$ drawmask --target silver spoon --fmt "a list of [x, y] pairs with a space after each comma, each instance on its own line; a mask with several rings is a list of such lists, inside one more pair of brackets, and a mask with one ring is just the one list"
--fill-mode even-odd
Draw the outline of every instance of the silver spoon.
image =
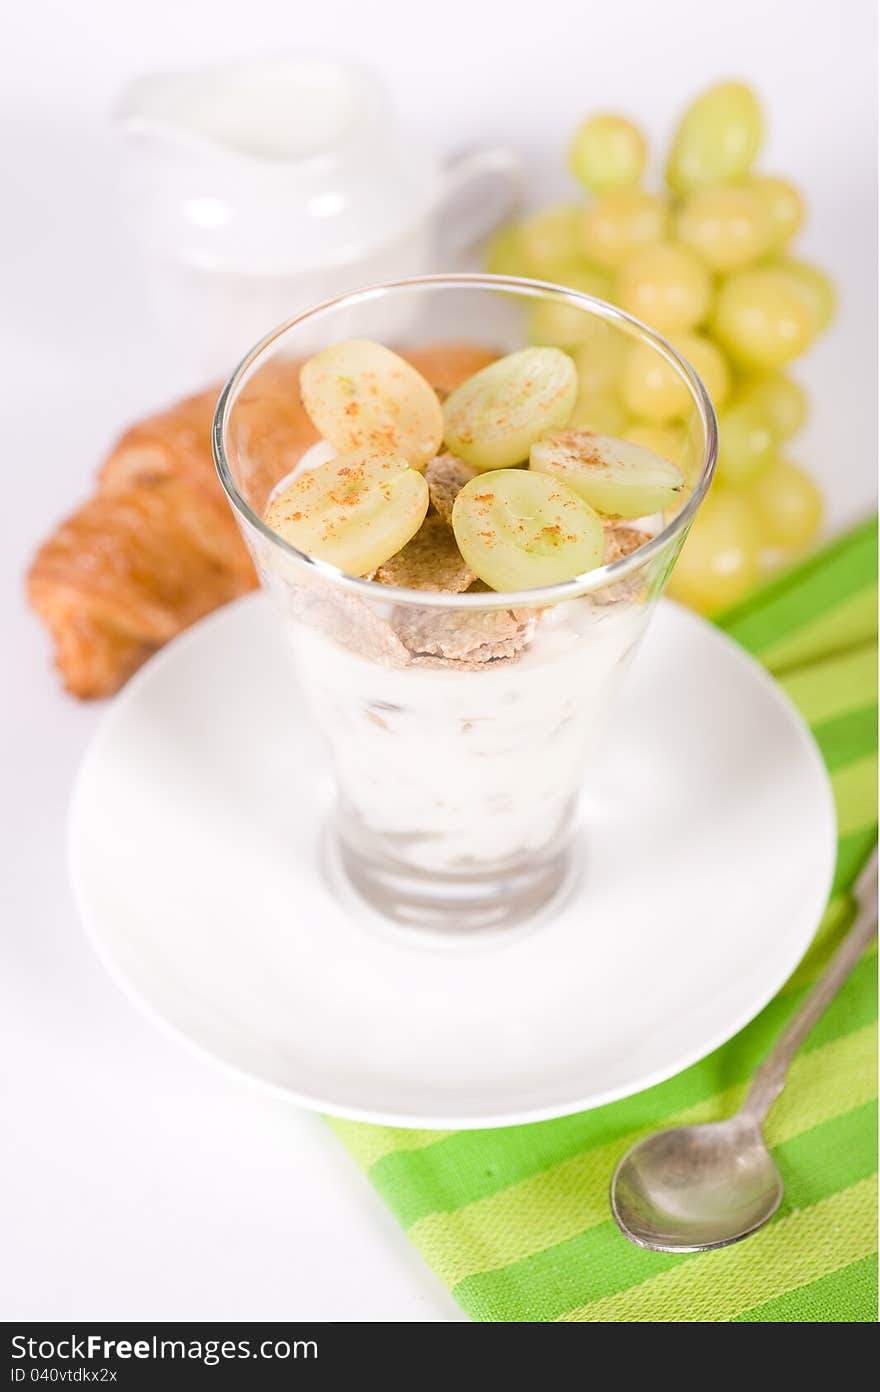
[[611, 1184], [611, 1205], [614, 1218], [625, 1236], [640, 1246], [663, 1252], [691, 1252], [726, 1246], [748, 1236], [771, 1218], [783, 1198], [783, 1179], [764, 1142], [760, 1126], [783, 1087], [788, 1067], [800, 1046], [849, 975], [877, 928], [877, 854], [876, 849], [856, 883], [854, 894], [859, 908], [855, 922], [815, 986], [756, 1073], [744, 1104], [734, 1118], [721, 1122], [668, 1129], [639, 1141], [626, 1152], [616, 1168]]

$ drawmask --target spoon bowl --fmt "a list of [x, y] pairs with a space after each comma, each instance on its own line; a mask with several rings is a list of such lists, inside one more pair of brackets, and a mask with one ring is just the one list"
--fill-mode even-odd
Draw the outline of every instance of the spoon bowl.
[[761, 1125], [783, 1087], [792, 1058], [846, 979], [877, 930], [877, 852], [876, 847], [853, 887], [857, 911], [853, 923], [819, 980], [789, 1021], [780, 1038], [755, 1073], [740, 1112], [727, 1121], [669, 1129], [644, 1138], [627, 1150], [613, 1174], [610, 1197], [613, 1216], [624, 1235], [639, 1246], [663, 1252], [696, 1252], [725, 1246], [744, 1238], [767, 1222], [778, 1209], [783, 1195], [783, 1179], [764, 1142]]
[[734, 1243], [764, 1224], [776, 1211], [784, 1194], [781, 1175], [765, 1144], [759, 1126], [748, 1117], [738, 1116], [718, 1123], [675, 1128], [648, 1137], [632, 1146], [620, 1161], [613, 1178], [611, 1196], [614, 1217], [624, 1234], [637, 1244], [658, 1251], [681, 1252], [706, 1250]]

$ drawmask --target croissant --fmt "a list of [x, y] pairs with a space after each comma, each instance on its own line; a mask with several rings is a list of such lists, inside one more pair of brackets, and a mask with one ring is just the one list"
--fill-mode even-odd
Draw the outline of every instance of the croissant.
[[[82, 699], [109, 696], [159, 647], [205, 614], [257, 586], [254, 570], [215, 470], [211, 450], [211, 428], [217, 388], [190, 398], [133, 426], [119, 439], [99, 470], [97, 494], [69, 517], [37, 551], [27, 577], [28, 600], [48, 628], [54, 644], [56, 665], [68, 691]], [[298, 362], [284, 361], [266, 364], [245, 387], [237, 404], [236, 418], [246, 476], [241, 480], [253, 507], [261, 512], [273, 486], [290, 471], [317, 436], [298, 398]], [[436, 345], [404, 354], [443, 395], [495, 357], [494, 353], [468, 345]]]

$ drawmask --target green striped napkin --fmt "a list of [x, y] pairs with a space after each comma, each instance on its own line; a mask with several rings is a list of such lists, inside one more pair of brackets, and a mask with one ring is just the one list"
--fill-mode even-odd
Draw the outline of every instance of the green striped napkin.
[[407, 1235], [473, 1320], [615, 1322], [724, 1321], [865, 1322], [876, 1319], [876, 951], [868, 953], [810, 1036], [790, 1071], [787, 1087], [770, 1114], [765, 1133], [785, 1179], [785, 1200], [774, 1220], [747, 1242], [709, 1253], [679, 1256], [652, 1253], [630, 1244], [617, 1230], [609, 1213], [608, 1182], [617, 1159], [637, 1137], [667, 1124], [717, 1120], [738, 1107], [748, 1079], [852, 920], [852, 904], [847, 891], [876, 839], [877, 710], [877, 534], [874, 520], [848, 534], [726, 615], [721, 625], [773, 672], [809, 722], [830, 771], [839, 820], [839, 856], [832, 898], [808, 954], [778, 997], [741, 1033], [708, 1057], [657, 1087], [591, 1111], [528, 1126], [461, 1132], [403, 1130], [335, 1120], [332, 1125], [393, 1211]]

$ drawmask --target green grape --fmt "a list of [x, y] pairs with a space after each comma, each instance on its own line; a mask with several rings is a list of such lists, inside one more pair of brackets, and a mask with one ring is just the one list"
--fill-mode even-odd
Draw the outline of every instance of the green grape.
[[686, 417], [694, 405], [688, 387], [676, 369], [647, 343], [631, 342], [624, 351], [619, 390], [620, 398], [630, 414], [652, 424], [663, 424]]
[[650, 194], [637, 189], [618, 189], [599, 196], [580, 216], [580, 252], [588, 261], [605, 270], [615, 270], [637, 250], [663, 239], [669, 226], [669, 206], [662, 196]]
[[617, 397], [611, 392], [580, 392], [569, 420], [569, 425], [603, 434], [616, 435], [626, 423], [627, 417]]
[[769, 579], [786, 569], [800, 555], [800, 548], [776, 548], [763, 549], [760, 556], [760, 571], [762, 579]]
[[775, 252], [782, 250], [792, 239], [802, 226], [805, 214], [804, 202], [798, 189], [788, 181], [777, 176], [751, 175], [744, 181], [744, 187], [751, 189], [763, 200], [769, 220], [771, 233], [768, 250]]
[[553, 279], [553, 270], [560, 266], [576, 263], [580, 257], [580, 223], [583, 213], [581, 206], [565, 204], [551, 207], [528, 217], [520, 225], [521, 244], [525, 258], [536, 278]]
[[487, 471], [468, 482], [457, 494], [452, 511], [452, 527], [460, 551], [470, 569], [491, 588], [501, 592], [535, 588], [563, 582], [601, 565], [604, 548], [604, 531], [600, 518], [587, 503], [558, 479], [519, 468]]
[[488, 271], [492, 274], [507, 276], [532, 277], [533, 270], [526, 255], [523, 244], [520, 224], [512, 223], [503, 227], [492, 237], [487, 251], [486, 262]]
[[619, 378], [626, 341], [620, 332], [604, 321], [591, 319], [591, 333], [572, 349], [572, 356], [577, 370], [579, 396], [596, 396], [609, 395], [615, 392]]
[[685, 457], [685, 444], [681, 428], [657, 425], [635, 421], [629, 423], [620, 433], [622, 439], [642, 447], [660, 458], [668, 461], [684, 471]]
[[759, 150], [763, 135], [763, 122], [760, 106], [754, 93], [747, 85], [737, 82], [722, 82], [700, 95], [685, 112], [674, 136], [666, 171], [667, 183], [674, 194], [685, 195], [697, 188], [739, 179], [747, 174]]
[[712, 323], [714, 334], [735, 361], [746, 369], [771, 371], [784, 365], [802, 353], [809, 345], [815, 333], [814, 313], [804, 301], [804, 295], [791, 274], [778, 268], [762, 267], [738, 272], [723, 281], [716, 303]]
[[616, 283], [616, 302], [629, 313], [662, 333], [692, 328], [704, 319], [709, 309], [712, 295], [712, 281], [709, 272], [696, 255], [686, 247], [673, 243], [660, 243], [639, 250], [625, 261], [619, 272]]
[[743, 487], [770, 465], [776, 454], [779, 438], [769, 413], [757, 403], [741, 402], [731, 406], [719, 419], [718, 477], [720, 481], [734, 487]]
[[527, 338], [530, 344], [538, 346], [551, 346], [567, 349], [572, 348], [589, 334], [588, 315], [581, 310], [564, 302], [546, 299], [535, 302], [529, 313]]
[[781, 271], [789, 276], [811, 315], [816, 333], [825, 329], [834, 317], [836, 305], [836, 293], [830, 278], [817, 267], [805, 261], [788, 258], [773, 264]]
[[716, 410], [720, 410], [729, 397], [731, 386], [731, 372], [724, 354], [718, 346], [702, 334], [688, 333], [676, 335], [672, 340], [673, 345], [691, 365], [701, 379]]
[[387, 452], [404, 455], [411, 467], [421, 470], [438, 453], [443, 436], [443, 417], [437, 394], [417, 370], [383, 345], [365, 340], [350, 340], [334, 344], [310, 358], [300, 370], [300, 386], [303, 404], [318, 432], [340, 452]]
[[780, 373], [762, 377], [743, 378], [737, 389], [736, 400], [756, 404], [769, 415], [774, 429], [780, 440], [785, 440], [793, 436], [802, 426], [807, 416], [808, 407], [806, 394], [801, 386], [788, 376]]
[[473, 375], [447, 397], [443, 405], [446, 446], [452, 453], [480, 470], [503, 469], [526, 460], [533, 442], [547, 432], [565, 424], [571, 416], [577, 394], [577, 372], [572, 359], [556, 347], [532, 347], [504, 356]]
[[768, 546], [801, 547], [813, 540], [822, 523], [824, 508], [822, 495], [812, 478], [802, 468], [786, 460], [778, 460], [755, 480], [744, 496], [753, 508], [764, 544]]
[[705, 455], [706, 443], [702, 424], [699, 417], [695, 411], [690, 411], [681, 430], [682, 442], [681, 456], [674, 461], [681, 467], [690, 486], [694, 486], [702, 473], [706, 462]]
[[299, 550], [330, 563], [354, 576], [366, 576], [400, 550], [416, 534], [426, 515], [429, 499], [427, 481], [400, 456], [373, 457], [348, 453], [300, 474], [271, 500], [265, 522], [284, 539]]
[[612, 280], [608, 274], [594, 267], [581, 264], [560, 269], [560, 274], [565, 277], [556, 283], [599, 299], [607, 301], [611, 292]]
[[[595, 325], [605, 326], [587, 311], [561, 301], [542, 299], [535, 301], [530, 313], [528, 338], [532, 344], [570, 348], [595, 337]], [[554, 283], [570, 288], [600, 299], [607, 300], [610, 292], [610, 279], [601, 272], [585, 266], [568, 266], [559, 268], [554, 275]]]
[[765, 200], [749, 186], [728, 186], [700, 187], [687, 198], [676, 219], [676, 234], [680, 241], [687, 245], [715, 272], [725, 273], [740, 269], [759, 260], [770, 247], [774, 231]]
[[533, 445], [530, 456], [530, 469], [560, 479], [602, 515], [630, 519], [646, 516], [672, 507], [680, 498], [685, 488], [684, 475], [673, 463], [631, 442], [582, 429], [569, 429], [548, 435]]
[[704, 614], [714, 614], [743, 598], [760, 578], [760, 535], [751, 511], [741, 494], [728, 492], [715, 486], [702, 504], [669, 580], [668, 593], [672, 597]]
[[624, 117], [609, 114], [592, 116], [577, 129], [570, 148], [569, 163], [572, 173], [590, 191], [599, 195], [616, 189], [638, 186], [646, 164], [647, 150], [645, 139], [637, 127]]

